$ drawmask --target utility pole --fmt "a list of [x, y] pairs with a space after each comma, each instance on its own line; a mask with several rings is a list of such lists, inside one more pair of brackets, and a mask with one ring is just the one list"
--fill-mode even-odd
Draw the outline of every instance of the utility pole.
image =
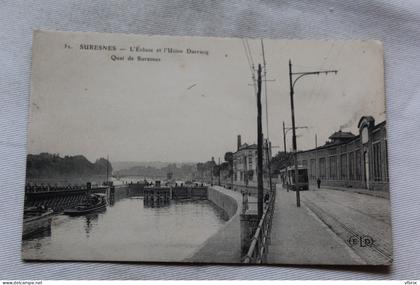
[[[298, 168], [297, 151], [296, 134], [295, 125], [294, 102], [294, 86], [298, 80], [304, 76], [311, 75], [318, 75], [322, 73], [327, 75], [329, 73], [333, 73], [337, 74], [337, 70], [316, 71], [302, 72], [292, 72], [292, 64], [289, 58], [289, 70], [290, 92], [291, 114], [292, 118], [293, 138], [293, 144], [294, 164], [295, 172], [294, 170], [296, 199], [297, 207], [300, 207], [300, 196], [298, 176]], [[297, 76], [293, 81], [293, 75], [297, 75]]]
[[233, 166], [234, 162], [233, 161], [233, 157], [232, 160], [230, 167], [231, 169], [231, 189], [233, 190], [234, 174], [234, 170]]
[[272, 191], [273, 189], [272, 185], [271, 168], [271, 156], [270, 158], [271, 152], [271, 144], [269, 140], [269, 128], [268, 109], [268, 105], [267, 84], [267, 70], [265, 56], [265, 51], [264, 46], [263, 39], [261, 39], [261, 47], [263, 60], [264, 74], [264, 83], [265, 103], [265, 114], [266, 120], [267, 146], [266, 153], [267, 159], [267, 163], [268, 175], [269, 179], [270, 195], [272, 195]]
[[[284, 120], [283, 123], [283, 135], [284, 151], [286, 154], [286, 136], [289, 131], [293, 129], [294, 128], [289, 127], [285, 127]], [[310, 127], [306, 126], [302, 126], [302, 127], [297, 126], [295, 127], [296, 131], [298, 129], [307, 129]]]
[[260, 220], [263, 213], [263, 138], [262, 129], [261, 106], [261, 65], [259, 63], [257, 73], [257, 141], [258, 145], [257, 150], [257, 165], [258, 199], [258, 216]]
[[220, 175], [221, 173], [220, 164], [221, 166], [220, 161], [220, 156], [218, 159], [218, 185], [221, 186], [221, 177]]
[[[284, 145], [285, 157], [287, 157], [286, 154], [287, 149], [286, 148], [286, 136], [289, 131], [295, 129], [295, 130], [300, 129], [308, 129], [308, 126], [303, 126], [301, 127], [295, 126], [295, 128], [289, 127], [286, 128], [283, 120], [283, 135]], [[289, 187], [285, 187], [287, 188], [287, 192], [289, 192]], [[287, 165], [286, 168], [287, 169]], [[286, 171], [287, 174], [287, 170]]]
[[271, 170], [271, 144], [267, 138], [266, 141], [265, 152], [266, 150], [267, 167], [269, 180], [270, 194], [271, 196], [273, 189], [272, 183]]
[[286, 148], [286, 139], [285, 124], [283, 120], [283, 136], [284, 150], [285, 156], [287, 151]]
[[295, 169], [294, 174], [296, 198], [297, 207], [300, 207], [300, 195], [298, 179], [298, 171], [297, 150], [296, 135], [295, 124], [294, 103], [294, 91], [293, 87], [292, 70], [292, 64], [290, 59], [289, 62], [289, 70], [290, 92], [290, 102], [291, 106], [292, 126], [293, 139], [292, 143], [293, 145], [294, 163]]
[[215, 164], [214, 161], [214, 157], [212, 157], [211, 162], [212, 162], [211, 165], [211, 186], [213, 186], [213, 179], [214, 165]]
[[318, 157], [317, 152], [318, 152], [317, 147], [318, 149], [317, 144], [317, 134], [315, 134], [315, 178], [318, 179], [317, 166], [318, 161]]
[[109, 155], [107, 155], [107, 159], [106, 172], [106, 182], [108, 186], [109, 176]]
[[269, 137], [269, 130], [268, 113], [268, 108], [267, 83], [267, 77], [266, 79], [267, 73], [265, 55], [265, 51], [263, 41], [263, 39], [261, 39], [261, 46], [263, 62], [264, 72], [264, 82], [265, 104], [266, 125], [266, 133], [268, 139]]

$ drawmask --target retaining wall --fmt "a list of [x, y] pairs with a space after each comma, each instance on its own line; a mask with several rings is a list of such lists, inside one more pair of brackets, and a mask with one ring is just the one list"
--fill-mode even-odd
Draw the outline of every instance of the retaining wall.
[[242, 209], [242, 194], [217, 186], [208, 187], [208, 200], [224, 211], [229, 219], [217, 233], [207, 239], [199, 249], [191, 256], [184, 261], [188, 262], [215, 263], [240, 263], [241, 259], [241, 239], [240, 216]]

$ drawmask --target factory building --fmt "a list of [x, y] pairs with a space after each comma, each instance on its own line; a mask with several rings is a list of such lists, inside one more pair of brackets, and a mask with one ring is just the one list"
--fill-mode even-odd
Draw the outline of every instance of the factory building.
[[361, 188], [376, 191], [389, 191], [388, 156], [386, 126], [386, 121], [376, 124], [374, 118], [370, 116], [364, 116], [359, 120], [358, 127], [359, 133], [356, 135], [350, 132], [345, 132], [340, 130], [331, 135], [328, 142], [324, 145], [314, 149], [297, 152], [298, 164], [308, 169], [308, 173], [309, 183], [315, 185], [318, 178], [321, 180], [321, 185], [326, 186], [331, 186]]

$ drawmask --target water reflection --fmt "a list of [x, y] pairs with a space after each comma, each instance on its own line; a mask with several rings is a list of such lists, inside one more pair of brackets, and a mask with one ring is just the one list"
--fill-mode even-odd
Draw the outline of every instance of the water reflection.
[[181, 202], [171, 201], [163, 207], [145, 207], [142, 197], [135, 196], [129, 197], [116, 195], [108, 200], [109, 205], [105, 211], [77, 217], [70, 217], [62, 215], [55, 216], [52, 221], [50, 231], [40, 235], [35, 238], [23, 241], [23, 258], [28, 259], [83, 260], [145, 261], [180, 261], [189, 256], [210, 236], [214, 234], [225, 223], [223, 215], [209, 201], [187, 201]]
[[36, 240], [41, 238], [50, 237], [51, 235], [51, 223], [49, 226], [40, 228], [40, 229], [30, 235], [31, 236], [26, 237], [26, 240]]
[[106, 209], [102, 209], [101, 211], [85, 215], [85, 216], [82, 217], [85, 219], [85, 223], [84, 230], [85, 228], [86, 237], [89, 237], [89, 234], [93, 227], [97, 224], [99, 213], [102, 213], [106, 211]]

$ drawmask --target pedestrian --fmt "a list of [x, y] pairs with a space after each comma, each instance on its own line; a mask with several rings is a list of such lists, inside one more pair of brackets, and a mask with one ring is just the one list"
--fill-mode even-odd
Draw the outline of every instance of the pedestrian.
[[264, 197], [264, 202], [267, 204], [269, 201], [270, 197], [269, 193], [266, 193]]
[[321, 180], [318, 176], [317, 183], [318, 189], [320, 189], [321, 181]]

